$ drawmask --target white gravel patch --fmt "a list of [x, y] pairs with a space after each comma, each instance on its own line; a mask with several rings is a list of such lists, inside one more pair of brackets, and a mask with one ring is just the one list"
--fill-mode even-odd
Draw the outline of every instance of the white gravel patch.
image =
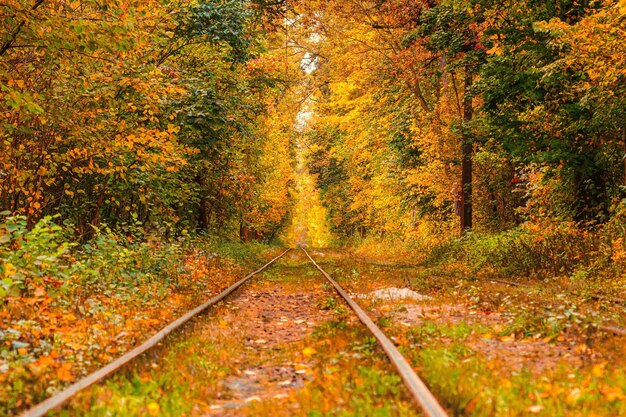
[[389, 288], [380, 289], [367, 294], [363, 294], [359, 295], [359, 298], [369, 298], [373, 300], [389, 301], [400, 300], [410, 300], [419, 301], [430, 300], [432, 297], [418, 293], [407, 288], [401, 288], [391, 287]]

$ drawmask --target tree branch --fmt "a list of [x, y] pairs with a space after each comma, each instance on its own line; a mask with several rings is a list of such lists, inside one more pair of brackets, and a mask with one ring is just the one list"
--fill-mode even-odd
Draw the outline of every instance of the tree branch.
[[[2, 57], [12, 46], [16, 40], [23, 27], [26, 23], [26, 20], [22, 20], [18, 26], [13, 32], [9, 39], [3, 43], [0, 47], [0, 57]], [[31, 12], [36, 10], [38, 8], [43, 4], [45, 0], [36, 0], [34, 4], [31, 8]]]

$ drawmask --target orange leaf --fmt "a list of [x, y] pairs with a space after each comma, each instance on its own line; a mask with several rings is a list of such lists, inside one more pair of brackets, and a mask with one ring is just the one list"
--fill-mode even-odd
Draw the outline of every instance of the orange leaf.
[[38, 361], [41, 366], [48, 366], [54, 363], [54, 359], [50, 356], [43, 356]]
[[61, 381], [66, 382], [71, 382], [75, 379], [74, 378], [71, 372], [72, 364], [70, 363], [63, 363], [59, 368], [57, 371], [57, 376]]
[[621, 388], [608, 386], [605, 385], [600, 387], [600, 391], [605, 397], [608, 401], [614, 401], [618, 400], [622, 401], [626, 399], [626, 395], [624, 393]]

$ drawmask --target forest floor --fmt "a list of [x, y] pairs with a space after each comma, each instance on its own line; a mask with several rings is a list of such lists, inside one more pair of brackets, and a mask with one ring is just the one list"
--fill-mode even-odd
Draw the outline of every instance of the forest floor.
[[[574, 294], [557, 283], [536, 282], [522, 288], [485, 280], [448, 269], [401, 265], [369, 259], [358, 259], [343, 250], [312, 251], [312, 256], [368, 311], [402, 351], [439, 400], [454, 415], [489, 416], [535, 415], [552, 416], [626, 416], [626, 358], [623, 337], [594, 330], [601, 316], [623, 325], [623, 306]], [[300, 251], [293, 251], [208, 312], [167, 338], [162, 344], [104, 382], [76, 396], [59, 415], [186, 415], [190, 416], [281, 415], [316, 416], [419, 416], [400, 381], [374, 340], [319, 273]], [[262, 255], [266, 259], [276, 251]]]

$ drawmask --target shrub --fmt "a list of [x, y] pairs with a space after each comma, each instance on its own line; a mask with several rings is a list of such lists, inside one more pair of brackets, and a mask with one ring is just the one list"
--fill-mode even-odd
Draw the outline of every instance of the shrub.
[[70, 264], [67, 257], [69, 249], [76, 245], [68, 240], [68, 234], [65, 228], [54, 223], [51, 216], [44, 217], [30, 229], [27, 226], [27, 219], [23, 216], [7, 216], [0, 224], [0, 276], [2, 280], [0, 287], [0, 298], [9, 295], [17, 295], [23, 291], [28, 291], [45, 284], [58, 286], [63, 281], [69, 277]]

